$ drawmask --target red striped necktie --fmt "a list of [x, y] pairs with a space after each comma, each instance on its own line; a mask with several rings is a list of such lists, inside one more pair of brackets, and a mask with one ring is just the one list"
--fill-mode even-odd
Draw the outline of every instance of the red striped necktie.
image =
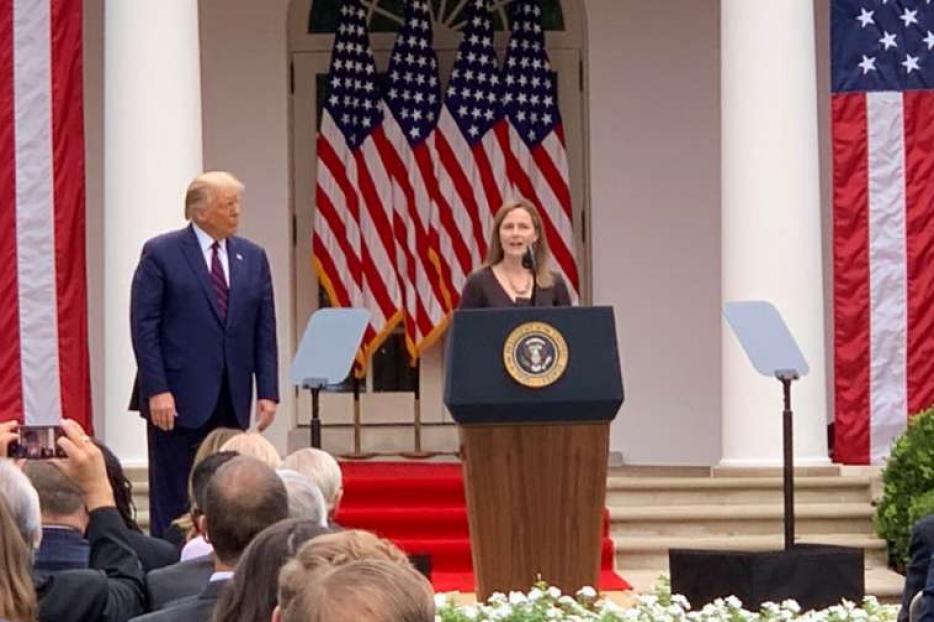
[[219, 256], [219, 244], [216, 240], [211, 246], [212, 251], [211, 264], [211, 281], [217, 300], [220, 312], [221, 319], [226, 320], [228, 301], [228, 286]]

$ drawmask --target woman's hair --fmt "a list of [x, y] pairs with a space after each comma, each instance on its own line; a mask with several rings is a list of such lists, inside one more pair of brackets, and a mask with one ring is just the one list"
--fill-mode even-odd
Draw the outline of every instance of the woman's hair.
[[2, 495], [0, 495], [0, 618], [14, 622], [34, 622], [37, 614], [37, 600], [30, 571], [29, 561], [31, 556], [27, 547], [22, 538], [10, 511]]
[[[219, 452], [224, 443], [242, 432], [238, 429], [223, 427], [218, 427], [211, 431], [201, 442], [195, 455], [188, 480], [189, 509], [194, 507], [194, 499], [192, 478], [195, 468], [209, 456]], [[185, 534], [187, 541], [198, 534], [190, 511], [173, 520], [172, 524]]]
[[534, 252], [536, 267], [535, 281], [539, 287], [551, 287], [554, 283], [554, 277], [550, 269], [551, 255], [539, 212], [529, 200], [520, 197], [505, 201], [495, 215], [488, 245], [487, 255], [483, 265], [487, 267], [492, 266], [503, 260], [504, 252], [500, 238], [499, 230], [507, 215], [517, 209], [524, 209], [531, 218], [537, 239], [534, 245]]
[[338, 463], [327, 451], [309, 447], [300, 449], [286, 456], [282, 467], [298, 472], [316, 484], [324, 497], [329, 514], [334, 511], [334, 507], [342, 491], [342, 473]]
[[320, 536], [311, 540], [301, 547], [292, 560], [285, 565], [279, 575], [279, 604], [284, 610], [316, 573], [327, 567], [336, 566], [363, 559], [379, 559], [413, 568], [404, 552], [389, 541], [363, 530], [346, 530]]
[[233, 577], [214, 610], [213, 622], [268, 622], [277, 603], [278, 581], [279, 571], [288, 560], [293, 557], [302, 544], [315, 537], [328, 533], [328, 529], [308, 520], [286, 519], [266, 528], [255, 537], [242, 554]]
[[101, 451], [104, 458], [107, 477], [114, 494], [115, 506], [128, 529], [143, 533], [136, 520], [137, 512], [133, 498], [133, 485], [126, 475], [118, 458], [107, 446], [95, 439], [94, 442]]
[[365, 559], [325, 568], [305, 586], [288, 608], [283, 609], [283, 622], [356, 622], [362, 620], [369, 622], [433, 622], [435, 618], [434, 594], [428, 581], [411, 567], [385, 560]]
[[242, 455], [253, 457], [259, 460], [274, 470], [280, 468], [282, 463], [282, 459], [276, 449], [263, 435], [258, 432], [242, 432], [235, 435], [229, 439], [222, 445], [221, 450], [226, 451], [234, 451]]

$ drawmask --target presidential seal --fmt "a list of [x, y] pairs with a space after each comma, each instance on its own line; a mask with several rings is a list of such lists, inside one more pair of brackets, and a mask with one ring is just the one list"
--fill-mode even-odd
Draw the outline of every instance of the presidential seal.
[[505, 341], [503, 351], [504, 364], [510, 376], [519, 383], [527, 387], [538, 388], [550, 385], [559, 379], [566, 370], [568, 362], [568, 350], [566, 341], [559, 331], [549, 324], [535, 321], [522, 324], [513, 330]]

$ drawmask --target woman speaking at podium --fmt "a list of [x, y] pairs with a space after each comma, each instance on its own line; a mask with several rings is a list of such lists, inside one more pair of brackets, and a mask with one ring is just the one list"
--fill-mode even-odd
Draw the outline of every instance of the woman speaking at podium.
[[550, 269], [551, 255], [538, 211], [528, 200], [520, 198], [506, 202], [495, 215], [486, 259], [483, 265], [468, 277], [461, 295], [460, 308], [506, 307], [525, 306], [569, 306], [571, 302], [567, 287], [561, 276]]

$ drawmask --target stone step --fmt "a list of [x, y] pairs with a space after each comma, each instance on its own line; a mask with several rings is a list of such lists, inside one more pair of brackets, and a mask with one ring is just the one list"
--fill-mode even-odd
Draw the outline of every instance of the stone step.
[[[681, 505], [705, 503], [715, 498], [718, 504], [781, 503], [783, 499], [783, 483], [781, 477], [609, 477], [607, 484], [607, 506], [660, 505]], [[869, 502], [871, 478], [867, 477], [814, 476], [797, 478], [795, 482], [795, 503]]]
[[[783, 533], [783, 506], [779, 504], [751, 504], [747, 505], [702, 505], [614, 506], [609, 508], [611, 536], [667, 536], [762, 535]], [[867, 503], [811, 503], [795, 505], [796, 532], [803, 534], [873, 534], [872, 518], [874, 509]]]
[[[628, 572], [636, 570], [641, 571], [668, 572], [668, 552], [670, 548], [761, 551], [768, 550], [780, 550], [783, 546], [783, 535], [779, 534], [761, 535], [688, 537], [656, 536], [614, 536], [617, 569], [626, 577]], [[887, 568], [888, 556], [885, 541], [870, 535], [853, 535], [827, 534], [818, 536], [802, 535], [796, 538], [797, 542], [820, 543], [863, 548], [865, 552], [865, 561], [867, 568]]]

